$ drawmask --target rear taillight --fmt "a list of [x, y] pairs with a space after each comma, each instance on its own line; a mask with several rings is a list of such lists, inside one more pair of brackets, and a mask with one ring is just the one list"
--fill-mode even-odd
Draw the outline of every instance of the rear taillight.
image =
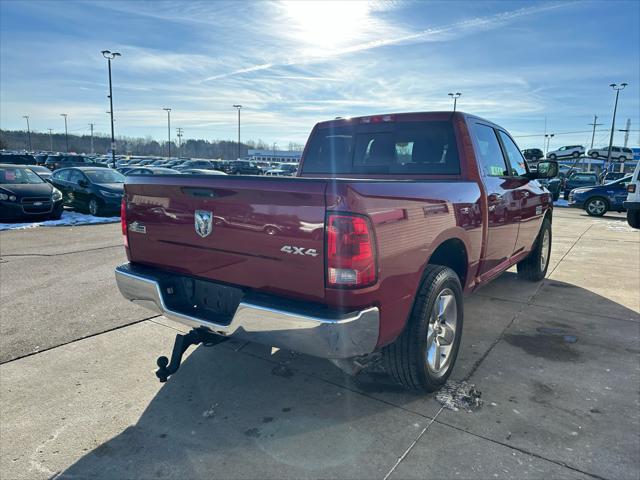
[[376, 283], [377, 275], [375, 242], [369, 220], [365, 217], [347, 214], [330, 214], [327, 218], [327, 282], [330, 287], [364, 287]]
[[635, 183], [631, 183], [627, 185], [627, 192], [630, 193], [635, 193], [636, 191], [636, 185]]
[[127, 207], [126, 200], [126, 196], [123, 196], [121, 204], [120, 217], [121, 215], [121, 226], [123, 238], [124, 247], [128, 247], [127, 223], [126, 215]]

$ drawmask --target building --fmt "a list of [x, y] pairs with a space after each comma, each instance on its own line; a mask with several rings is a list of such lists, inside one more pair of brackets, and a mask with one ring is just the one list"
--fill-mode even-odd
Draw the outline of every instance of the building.
[[267, 162], [294, 163], [299, 163], [302, 155], [302, 151], [288, 151], [265, 149], [260, 150], [256, 149], [248, 149], [248, 157], [250, 161]]

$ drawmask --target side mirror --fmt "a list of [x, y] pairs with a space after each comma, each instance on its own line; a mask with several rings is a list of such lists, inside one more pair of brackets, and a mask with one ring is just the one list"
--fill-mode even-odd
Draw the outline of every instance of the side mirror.
[[537, 170], [534, 178], [552, 178], [557, 176], [559, 171], [558, 164], [556, 161], [541, 160], [537, 165]]

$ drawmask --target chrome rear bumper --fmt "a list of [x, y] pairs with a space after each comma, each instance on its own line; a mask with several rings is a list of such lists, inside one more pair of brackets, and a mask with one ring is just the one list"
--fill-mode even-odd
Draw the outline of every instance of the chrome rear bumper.
[[204, 327], [216, 334], [236, 338], [325, 358], [347, 358], [371, 353], [376, 347], [379, 331], [379, 309], [375, 307], [347, 313], [332, 311], [321, 308], [292, 306], [288, 301], [280, 302], [277, 297], [262, 297], [258, 299], [247, 297], [241, 301], [229, 324], [224, 324], [175, 311], [166, 306], [159, 278], [145, 268], [138, 268], [131, 264], [124, 264], [116, 267], [115, 274], [118, 287], [123, 296], [133, 302], [181, 323], [194, 327]]

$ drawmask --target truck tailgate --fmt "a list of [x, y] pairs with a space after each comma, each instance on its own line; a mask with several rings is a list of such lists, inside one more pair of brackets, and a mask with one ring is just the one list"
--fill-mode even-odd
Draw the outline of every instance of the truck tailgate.
[[326, 181], [313, 179], [218, 176], [157, 175], [128, 177], [125, 186], [130, 261], [187, 275], [288, 296], [320, 301], [324, 296], [324, 234]]

